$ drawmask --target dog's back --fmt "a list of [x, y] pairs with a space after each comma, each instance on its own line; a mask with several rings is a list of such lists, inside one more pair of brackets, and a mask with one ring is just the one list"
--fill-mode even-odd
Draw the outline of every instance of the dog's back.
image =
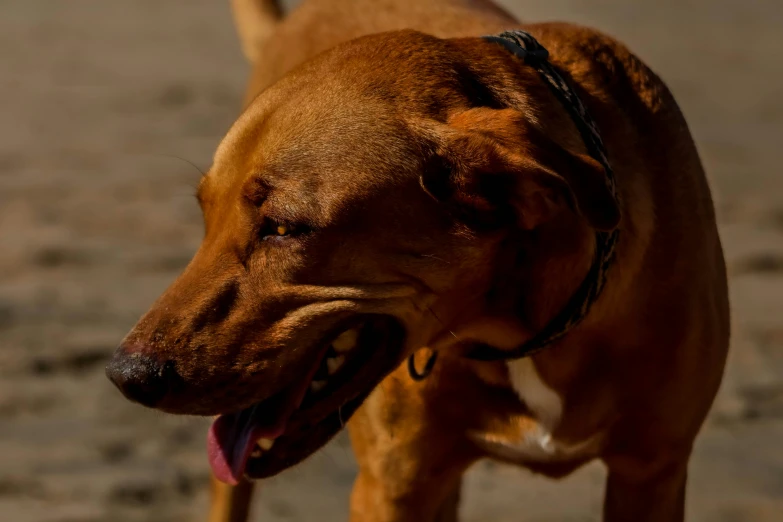
[[327, 0], [316, 2], [304, 2], [285, 17], [277, 0], [232, 0], [237, 28], [245, 55], [254, 65], [253, 75], [247, 91], [246, 101], [289, 71], [310, 58], [341, 43], [366, 35], [395, 30], [413, 29], [440, 37], [474, 36], [478, 34], [491, 34], [520, 24], [513, 17], [490, 1], [484, 0]]

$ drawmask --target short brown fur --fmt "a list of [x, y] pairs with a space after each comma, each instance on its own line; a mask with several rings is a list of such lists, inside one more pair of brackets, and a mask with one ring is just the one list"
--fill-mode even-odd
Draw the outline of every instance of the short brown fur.
[[[404, 351], [367, 369], [367, 377], [320, 405], [314, 416], [333, 410], [349, 397], [376, 387], [348, 423], [360, 470], [351, 499], [351, 520], [373, 522], [455, 520], [461, 474], [478, 459], [496, 457], [559, 478], [592, 459], [603, 459], [609, 470], [604, 508], [605, 522], [671, 522], [683, 520], [687, 464], [693, 443], [720, 383], [730, 335], [725, 269], [708, 185], [684, 118], [663, 82], [620, 43], [592, 29], [561, 23], [524, 25], [485, 0], [309, 0], [279, 23], [273, 1], [247, 11], [274, 13], [273, 32], [242, 30], [246, 54], [257, 59], [247, 94], [247, 108], [223, 141], [198, 191], [207, 224], [204, 242], [190, 265], [130, 333], [123, 347], [175, 362], [181, 386], [157, 406], [169, 412], [212, 415], [247, 407], [287, 387], [309, 364], [300, 347], [315, 346], [326, 329], [357, 310], [393, 315], [407, 328]], [[511, 459], [499, 449], [523, 438], [539, 421], [513, 391], [506, 364], [473, 362], [463, 357], [465, 345], [476, 341], [509, 350], [530, 338], [560, 310], [585, 276], [593, 253], [595, 229], [620, 228], [620, 242], [606, 288], [585, 322], [552, 347], [532, 357], [536, 372], [563, 401], [563, 415], [552, 436], [562, 442], [598, 441], [575, 458], [554, 462]], [[588, 156], [569, 115], [535, 72], [498, 46], [477, 38], [511, 28], [525, 28], [550, 50], [551, 62], [571, 79], [601, 129], [617, 179], [619, 206], [600, 187], [602, 171]], [[262, 220], [270, 216], [317, 230], [307, 241], [269, 247], [258, 238]], [[421, 384], [412, 380], [401, 360], [425, 346], [441, 354], [433, 374]], [[312, 443], [313, 452], [334, 434], [328, 432]], [[259, 14], [259, 28], [271, 21]]]

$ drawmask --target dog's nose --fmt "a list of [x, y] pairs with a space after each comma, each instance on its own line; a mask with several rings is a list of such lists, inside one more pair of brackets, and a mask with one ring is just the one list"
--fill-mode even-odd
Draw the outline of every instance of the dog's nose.
[[114, 355], [106, 367], [106, 375], [120, 390], [127, 398], [146, 406], [152, 407], [161, 402], [170, 391], [176, 379], [176, 371], [172, 361], [161, 362], [136, 350], [129, 350], [121, 346]]

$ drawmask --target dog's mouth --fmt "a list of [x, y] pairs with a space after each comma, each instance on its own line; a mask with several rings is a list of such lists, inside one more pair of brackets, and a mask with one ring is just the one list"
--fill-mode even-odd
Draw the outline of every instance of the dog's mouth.
[[318, 358], [318, 363], [286, 389], [267, 399], [239, 412], [221, 415], [213, 423], [208, 436], [208, 456], [213, 472], [218, 479], [229, 484], [236, 484], [242, 477], [261, 478], [274, 475], [306, 458], [330, 440], [342, 427], [378, 383], [401, 362], [405, 333], [399, 322], [389, 316], [362, 316], [342, 325], [324, 340]]

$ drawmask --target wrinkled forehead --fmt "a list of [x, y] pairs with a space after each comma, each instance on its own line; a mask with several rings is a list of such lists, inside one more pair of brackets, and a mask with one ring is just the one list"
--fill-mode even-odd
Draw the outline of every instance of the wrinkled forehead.
[[313, 192], [327, 185], [331, 194], [337, 195], [346, 191], [353, 193], [362, 189], [396, 181], [415, 165], [416, 157], [413, 139], [405, 124], [390, 106], [377, 99], [362, 98], [355, 93], [323, 92], [315, 94], [294, 93], [286, 97], [271, 93], [267, 100], [262, 95], [239, 119], [218, 148], [210, 174], [215, 185], [229, 185], [243, 182], [250, 177], [260, 178], [271, 187], [296, 187]]

